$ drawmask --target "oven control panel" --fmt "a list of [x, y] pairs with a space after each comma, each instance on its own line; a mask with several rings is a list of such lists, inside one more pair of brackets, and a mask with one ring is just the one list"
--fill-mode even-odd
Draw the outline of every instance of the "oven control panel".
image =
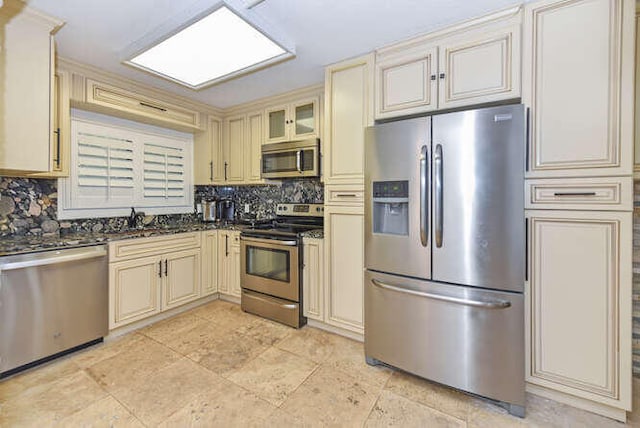
[[318, 217], [322, 217], [324, 214], [324, 204], [277, 204], [276, 209], [276, 214], [279, 216], [299, 216]]

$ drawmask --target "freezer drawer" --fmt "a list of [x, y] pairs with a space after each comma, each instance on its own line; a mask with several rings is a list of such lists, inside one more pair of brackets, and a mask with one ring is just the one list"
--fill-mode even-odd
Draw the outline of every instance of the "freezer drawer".
[[108, 333], [108, 279], [106, 246], [101, 246], [45, 252], [0, 258], [0, 337], [0, 376], [19, 367], [101, 338]]
[[365, 352], [368, 359], [372, 358], [439, 383], [517, 406], [524, 406], [525, 396], [524, 387], [524, 298], [522, 294], [480, 290], [472, 287], [455, 286], [366, 271], [365, 276]]

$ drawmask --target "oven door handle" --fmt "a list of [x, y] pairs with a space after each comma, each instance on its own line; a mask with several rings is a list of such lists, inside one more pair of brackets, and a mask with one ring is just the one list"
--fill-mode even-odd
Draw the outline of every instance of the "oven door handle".
[[289, 240], [267, 239], [262, 239], [250, 237], [241, 236], [240, 238], [242, 241], [259, 243], [270, 244], [290, 246], [297, 246], [298, 242], [295, 240]]

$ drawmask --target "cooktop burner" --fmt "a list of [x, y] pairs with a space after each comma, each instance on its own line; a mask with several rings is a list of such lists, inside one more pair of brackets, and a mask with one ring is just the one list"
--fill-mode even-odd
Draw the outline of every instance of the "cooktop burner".
[[277, 216], [275, 219], [249, 220], [245, 224], [251, 225], [249, 229], [244, 229], [242, 233], [248, 236], [268, 235], [287, 236], [296, 236], [303, 232], [316, 229], [321, 229], [323, 226], [323, 214], [324, 208], [322, 204], [278, 204], [276, 208]]

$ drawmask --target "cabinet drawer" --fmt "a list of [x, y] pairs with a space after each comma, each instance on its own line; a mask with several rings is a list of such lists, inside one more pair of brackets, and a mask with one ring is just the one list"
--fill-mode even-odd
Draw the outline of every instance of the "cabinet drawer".
[[357, 185], [325, 185], [326, 192], [325, 199], [327, 203], [345, 205], [362, 205], [364, 202], [364, 190], [363, 186]]
[[526, 209], [564, 209], [629, 211], [633, 209], [633, 182], [632, 177], [605, 177], [594, 179], [549, 179], [527, 180], [526, 189]]
[[144, 117], [172, 125], [177, 125], [181, 128], [192, 129], [200, 129], [200, 116], [199, 112], [154, 99], [103, 83], [88, 79], [86, 81], [86, 103], [94, 105], [118, 110], [122, 112]]
[[189, 249], [195, 247], [200, 247], [200, 233], [196, 232], [178, 234], [127, 240], [115, 242], [109, 244], [109, 261], [112, 262], [136, 258], [138, 257], [169, 253], [181, 250]]

